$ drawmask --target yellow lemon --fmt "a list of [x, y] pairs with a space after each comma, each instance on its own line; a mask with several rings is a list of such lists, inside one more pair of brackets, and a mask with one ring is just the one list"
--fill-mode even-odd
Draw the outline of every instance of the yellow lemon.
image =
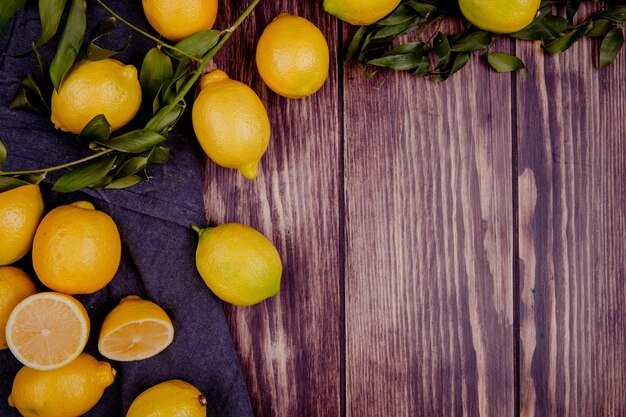
[[156, 385], [148, 389], [139, 395], [132, 403], [125, 417], [206, 417], [206, 399], [198, 389], [193, 385], [181, 380], [169, 380]]
[[179, 41], [201, 30], [208, 30], [212, 28], [216, 18], [218, 6], [217, 0], [142, 0], [143, 9], [147, 19], [153, 28], [163, 36], [173, 41]]
[[258, 164], [268, 146], [271, 133], [269, 120], [265, 107], [255, 92], [243, 83], [230, 79], [223, 71], [215, 70], [202, 77], [200, 84], [201, 90], [193, 105], [192, 114], [193, 127], [200, 144], [208, 157], [220, 166], [237, 169], [248, 179], [253, 179], [257, 177]]
[[8, 400], [10, 406], [15, 407], [25, 417], [77, 417], [83, 415], [95, 405], [103, 395], [105, 388], [112, 384], [115, 376], [115, 371], [107, 362], [99, 362], [89, 354], [83, 353], [70, 363], [60, 368], [49, 371], [39, 371], [25, 366], [18, 372], [14, 380], [11, 394]]
[[152, 357], [164, 350], [173, 341], [174, 331], [172, 323], [166, 312], [158, 305], [150, 301], [144, 300], [137, 296], [128, 296], [121, 300], [118, 306], [111, 311], [104, 321], [100, 333], [98, 347], [101, 354], [109, 359], [117, 361], [129, 361], [140, 360]]
[[44, 203], [41, 194], [40, 189], [38, 185], [26, 185], [11, 190], [0, 193], [0, 266], [12, 264], [23, 257], [31, 248], [35, 232], [43, 214], [44, 210]]
[[540, 4], [540, 0], [459, 0], [459, 5], [464, 16], [473, 24], [479, 28], [488, 31], [498, 33], [510, 33], [518, 31], [530, 24], [537, 13]]
[[29, 296], [20, 302], [11, 312], [6, 327], [6, 337], [8, 346], [15, 357], [26, 366], [39, 370], [45, 370], [56, 369], [65, 365], [72, 361], [83, 351], [88, 339], [90, 327], [90, 322], [86, 311], [82, 304], [69, 295], [51, 292], [44, 292]]
[[401, 0], [324, 0], [324, 8], [328, 13], [337, 17], [342, 20], [354, 25], [359, 25], [363, 26], [372, 24], [383, 18], [396, 8]]
[[36, 293], [35, 285], [27, 274], [18, 268], [9, 266], [0, 267], [0, 350], [8, 348], [6, 341], [5, 330], [10, 314], [17, 304], [29, 296]]
[[106, 286], [113, 278], [119, 266], [121, 255], [121, 243], [118, 230], [114, 222], [106, 213], [96, 210], [91, 203], [83, 201], [58, 207], [49, 212], [44, 218], [38, 228], [34, 238], [32, 255], [35, 272], [43, 284], [54, 290], [68, 294], [86, 294], [95, 292]]
[[281, 259], [274, 245], [257, 231], [249, 227], [235, 223], [228, 223], [213, 228], [197, 229], [200, 237], [196, 253], [196, 266], [202, 278], [215, 295], [225, 301], [236, 305], [245, 306], [253, 305], [277, 294], [280, 290], [280, 282], [282, 271]]
[[131, 65], [126, 65], [114, 59], [105, 59], [97, 61], [86, 60], [76, 63], [63, 80], [58, 91], [53, 91], [51, 103], [51, 120], [57, 129], [68, 132], [79, 133], [97, 115], [104, 114], [112, 129], [116, 130], [127, 124], [136, 114], [140, 107], [142, 95], [136, 68]]
[[329, 49], [325, 38], [321, 31], [313, 24], [304, 18], [287, 14], [281, 14], [265, 28], [258, 42], [256, 53], [256, 62], [259, 73], [267, 86], [279, 95], [289, 98], [300, 98], [308, 96], [319, 90], [327, 79], [329, 68]]

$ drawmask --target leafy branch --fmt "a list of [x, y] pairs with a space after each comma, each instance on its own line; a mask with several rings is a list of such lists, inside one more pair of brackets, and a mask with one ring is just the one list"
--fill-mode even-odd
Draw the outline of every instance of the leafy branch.
[[[544, 50], [549, 53], [562, 53], [584, 37], [601, 37], [598, 69], [605, 68], [613, 62], [624, 44], [623, 30], [626, 20], [626, 7], [618, 1], [606, 2], [601, 10], [579, 23], [573, 23], [580, 6], [580, 0], [542, 0], [538, 15], [529, 25], [520, 31], [507, 35], [491, 33], [476, 28], [463, 17], [456, 2], [440, 0], [405, 0], [387, 17], [369, 26], [360, 27], [352, 38], [347, 51], [347, 60], [355, 60], [364, 65], [367, 77], [375, 74], [377, 68], [404, 71], [420, 76], [425, 76], [437, 81], [444, 81], [467, 64], [472, 53], [479, 52], [493, 70], [500, 72], [511, 72], [526, 68], [521, 59], [512, 55], [490, 51], [496, 38], [508, 37], [531, 41], [540, 41]], [[467, 30], [462, 33], [445, 34], [437, 31], [427, 40], [422, 39], [422, 35], [433, 25], [448, 17], [459, 19]], [[555, 6], [565, 6], [565, 17], [552, 13]]]
[[[135, 26], [110, 9], [102, 0], [95, 0], [113, 16], [100, 22], [92, 32], [85, 47], [81, 49], [85, 33], [86, 13], [86, 0], [70, 0], [67, 12], [67, 22], [59, 39], [59, 46], [49, 67], [36, 48], [51, 39], [57, 31], [60, 20], [66, 5], [66, 0], [40, 2], [40, 17], [42, 21], [42, 34], [39, 40], [32, 43], [32, 51], [39, 63], [41, 79], [39, 84], [32, 75], [27, 75], [21, 82], [10, 108], [50, 114], [49, 100], [53, 88], [58, 88], [65, 75], [77, 59], [85, 57], [92, 60], [106, 59], [125, 49], [126, 45], [117, 50], [108, 50], [96, 45], [97, 40], [113, 31], [117, 20], [157, 43], [144, 57], [139, 76], [143, 96], [142, 113], [145, 123], [144, 127], [112, 137], [111, 126], [103, 115], [96, 116], [89, 122], [78, 136], [77, 140], [93, 153], [86, 157], [55, 166], [18, 171], [0, 171], [0, 191], [26, 184], [41, 182], [49, 172], [68, 169], [54, 184], [53, 190], [61, 192], [72, 192], [86, 187], [99, 188], [126, 188], [149, 178], [147, 166], [166, 162], [169, 156], [169, 148], [158, 145], [167, 140], [168, 133], [179, 120], [186, 108], [185, 97], [200, 77], [210, 61], [261, 0], [253, 0], [249, 6], [230, 27], [221, 31], [215, 30], [202, 30], [173, 45], [169, 45]], [[11, 0], [0, 7], [0, 28], [25, 2]], [[0, 166], [7, 157], [7, 150], [0, 141]]]

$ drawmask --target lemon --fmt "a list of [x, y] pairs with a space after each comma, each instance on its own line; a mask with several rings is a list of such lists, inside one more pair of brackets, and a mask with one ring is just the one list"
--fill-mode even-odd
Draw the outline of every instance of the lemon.
[[277, 294], [280, 290], [280, 282], [282, 271], [281, 259], [274, 245], [257, 231], [249, 227], [235, 223], [228, 223], [213, 228], [197, 229], [200, 237], [196, 253], [196, 266], [201, 276], [209, 288], [220, 298], [225, 301], [236, 305], [245, 306], [253, 305]]
[[319, 90], [327, 79], [329, 68], [329, 49], [325, 38], [321, 31], [312, 23], [304, 18], [283, 13], [276, 18], [265, 28], [258, 42], [256, 53], [256, 64], [261, 77], [268, 87], [278, 94], [288, 98], [300, 98], [308, 96]]
[[173, 41], [179, 41], [201, 30], [208, 30], [212, 28], [216, 18], [218, 8], [218, 4], [217, 0], [143, 0], [142, 2], [145, 15], [151, 26], [161, 35]]
[[31, 248], [35, 232], [43, 214], [44, 210], [44, 205], [40, 190], [38, 185], [26, 185], [11, 190], [0, 193], [0, 266], [12, 264], [23, 257]]
[[100, 333], [98, 347], [101, 354], [109, 359], [117, 361], [131, 361], [145, 359], [156, 355], [165, 349], [173, 341], [174, 329], [171, 321], [166, 312], [158, 305], [148, 300], [144, 300], [137, 296], [131, 295], [121, 300], [118, 306], [111, 311], [104, 321]]
[[15, 407], [25, 417], [77, 417], [84, 414], [96, 404], [102, 396], [106, 387], [112, 384], [115, 376], [115, 371], [107, 362], [99, 362], [89, 354], [83, 353], [73, 361], [63, 367], [49, 371], [40, 371], [26, 367], [22, 368], [17, 374], [14, 380], [11, 394], [8, 400], [10, 406]]
[[139, 395], [132, 403], [125, 417], [206, 417], [206, 399], [198, 389], [191, 384], [181, 380], [169, 380], [156, 385], [148, 389]]
[[201, 90], [193, 105], [192, 114], [192, 121], [195, 133], [203, 149], [210, 159], [224, 167], [238, 169], [247, 180], [257, 178], [258, 164], [268, 146], [271, 132], [269, 119], [263, 104], [254, 91], [244, 84], [230, 79], [222, 70], [215, 70], [202, 77], [200, 84]]
[[510, 33], [518, 31], [530, 24], [537, 13], [540, 4], [540, 0], [459, 0], [459, 5], [464, 16], [473, 24], [479, 28], [488, 31], [496, 33]]
[[372, 24], [383, 18], [396, 8], [401, 0], [324, 0], [324, 9], [329, 13], [353, 25], [359, 25], [363, 26]]
[[8, 348], [6, 341], [5, 330], [10, 314], [15, 307], [25, 298], [36, 293], [35, 285], [27, 274], [18, 268], [9, 266], [0, 267], [0, 350]]
[[96, 210], [91, 203], [83, 201], [58, 207], [49, 212], [44, 218], [38, 228], [34, 238], [32, 255], [35, 272], [43, 284], [54, 290], [68, 294], [86, 294], [95, 292], [106, 286], [113, 278], [119, 266], [121, 255], [121, 243], [118, 230], [114, 222], [106, 213]]
[[57, 129], [68, 132], [79, 133], [97, 115], [104, 114], [112, 130], [117, 130], [127, 124], [136, 114], [140, 107], [142, 95], [136, 68], [131, 65], [126, 65], [114, 59], [105, 59], [97, 61], [86, 60], [78, 61], [62, 81], [58, 91], [53, 91], [51, 103], [51, 120]]
[[83, 351], [88, 339], [90, 327], [90, 321], [86, 311], [82, 304], [69, 295], [51, 292], [44, 292], [29, 296], [21, 301], [12, 311], [6, 324], [6, 337], [8, 346], [15, 357], [26, 366], [39, 370], [47, 370], [56, 369], [66, 365], [75, 359]]

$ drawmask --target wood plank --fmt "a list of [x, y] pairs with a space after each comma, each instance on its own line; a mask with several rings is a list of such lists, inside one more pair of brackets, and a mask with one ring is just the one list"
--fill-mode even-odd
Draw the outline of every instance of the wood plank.
[[[210, 162], [206, 166], [205, 178], [207, 218], [214, 223], [233, 221], [244, 223], [256, 228], [274, 241], [282, 257], [284, 269], [281, 295], [252, 308], [225, 307], [256, 416], [338, 416], [340, 406], [340, 330], [339, 325], [340, 305], [338, 182], [338, 168], [340, 135], [338, 109], [338, 88], [336, 53], [337, 21], [323, 12], [321, 3], [291, 0], [278, 2], [262, 2], [219, 54], [217, 62], [231, 77], [249, 84], [259, 95], [266, 105], [272, 124], [272, 138], [268, 151], [262, 160], [259, 177], [253, 181], [247, 181], [234, 171], [221, 168]], [[309, 19], [323, 31], [331, 49], [331, 75], [325, 86], [312, 97], [300, 100], [290, 100], [279, 97], [264, 86], [257, 72], [254, 60], [255, 47], [262, 30], [279, 12], [289, 12]], [[247, 2], [222, 2], [220, 14], [225, 27], [243, 11]]]
[[537, 44], [519, 43], [516, 50], [530, 68], [529, 78], [517, 77], [517, 143], [519, 154], [519, 209], [521, 358], [521, 416], [623, 416], [626, 411], [626, 292], [624, 287], [626, 242], [626, 73], [626, 56], [623, 50], [614, 66], [599, 72], [593, 69], [599, 45], [587, 38], [560, 56], [545, 56]]
[[[391, 74], [378, 90], [375, 82], [366, 82], [357, 66], [347, 68], [345, 79], [345, 100], [346, 296], [347, 389], [347, 416], [509, 416], [514, 414], [514, 362], [513, 331], [512, 222], [511, 76], [490, 72], [477, 57], [468, 67], [442, 84], [403, 74]], [[509, 46], [498, 44], [505, 52]]]

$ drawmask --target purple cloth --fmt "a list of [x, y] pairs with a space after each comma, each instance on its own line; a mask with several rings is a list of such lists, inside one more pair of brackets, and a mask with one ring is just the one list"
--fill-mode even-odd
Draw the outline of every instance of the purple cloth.
[[[175, 378], [190, 382], [204, 393], [208, 401], [207, 416], [234, 417], [252, 416], [249, 399], [225, 319], [221, 302], [211, 293], [197, 273], [194, 262], [196, 235], [190, 228], [191, 224], [205, 225], [201, 180], [202, 159], [188, 120], [184, 118], [164, 144], [172, 149], [168, 163], [148, 168], [153, 179], [125, 190], [88, 190], [84, 193], [60, 194], [50, 191], [49, 181], [59, 176], [53, 175], [42, 185], [47, 211], [58, 205], [83, 199], [91, 201], [115, 220], [122, 236], [123, 250], [122, 263], [113, 281], [105, 289], [90, 295], [76, 297], [83, 303], [90, 315], [92, 330], [86, 351], [103, 361], [97, 350], [98, 333], [105, 315], [126, 295], [137, 294], [162, 306], [172, 319], [175, 331], [174, 341], [165, 351], [150, 359], [128, 363], [110, 362], [118, 372], [114, 384], [108, 388], [100, 401], [86, 416], [123, 416], [135, 397], [147, 388], [166, 380]], [[12, 17], [0, 39], [0, 137], [8, 149], [8, 159], [1, 168], [6, 171], [30, 169], [58, 164], [89, 155], [71, 135], [56, 131], [46, 116], [7, 109], [20, 80], [26, 74], [39, 74], [34, 56], [19, 58], [15, 56], [29, 49], [30, 43], [39, 37], [40, 27], [35, 7], [29, 6]], [[117, 22], [117, 30], [102, 46], [121, 46], [132, 35], [130, 47], [115, 58], [140, 68], [144, 53], [155, 44]], [[18, 412], [6, 404], [15, 373], [22, 367], [7, 349], [0, 352], [0, 417], [19, 416]], [[149, 29], [139, 2], [111, 0], [109, 6], [144, 29]], [[88, 4], [88, 33], [98, 21], [110, 15], [93, 1]], [[17, 264], [35, 278], [28, 255]], [[40, 50], [49, 62], [54, 52], [54, 41]]]

